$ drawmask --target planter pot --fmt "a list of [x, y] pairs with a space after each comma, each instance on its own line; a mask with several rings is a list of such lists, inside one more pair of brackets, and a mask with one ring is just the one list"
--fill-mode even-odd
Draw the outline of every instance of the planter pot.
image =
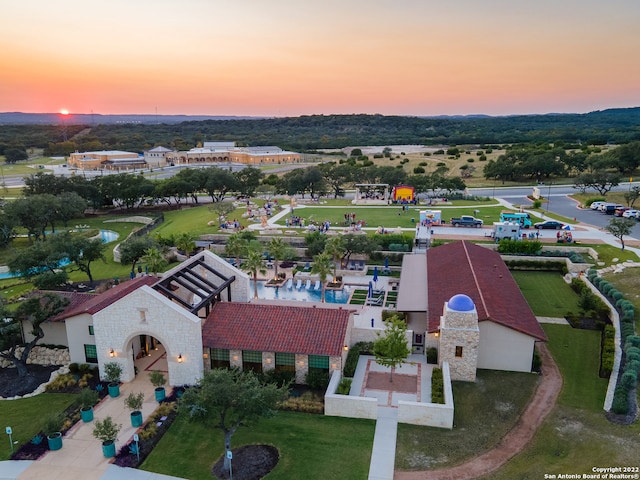
[[91, 407], [87, 408], [81, 408], [80, 410], [82, 421], [86, 423], [90, 422], [94, 419], [93, 408]]
[[48, 444], [48, 448], [53, 451], [61, 449], [63, 445], [62, 436], [63, 435], [59, 432], [55, 432], [52, 436], [47, 436]]
[[160, 402], [165, 399], [165, 387], [156, 387], [155, 390], [155, 397], [156, 401]]
[[133, 427], [138, 427], [142, 426], [143, 420], [143, 416], [141, 411], [135, 411], [130, 414], [131, 418], [131, 423]]
[[117, 383], [112, 383], [108, 384], [108, 392], [110, 397], [115, 398], [119, 396], [120, 395], [120, 391], [119, 384]]
[[104, 457], [106, 458], [110, 458], [115, 457], [116, 453], [115, 441], [107, 441], [102, 443], [102, 448]]

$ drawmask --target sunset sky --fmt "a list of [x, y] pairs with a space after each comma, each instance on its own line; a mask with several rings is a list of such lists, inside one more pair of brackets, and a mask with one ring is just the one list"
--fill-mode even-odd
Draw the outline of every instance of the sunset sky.
[[615, 107], [640, 106], [640, 0], [327, 0], [319, 1], [289, 0], [0, 0], [0, 111], [93, 113], [112, 114], [166, 114], [296, 116], [305, 114], [368, 113], [408, 115], [506, 114], [591, 111]]

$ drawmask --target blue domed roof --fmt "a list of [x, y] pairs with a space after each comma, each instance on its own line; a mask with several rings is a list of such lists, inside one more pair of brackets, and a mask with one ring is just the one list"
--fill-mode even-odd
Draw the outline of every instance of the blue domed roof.
[[452, 310], [459, 311], [471, 311], [475, 309], [474, 301], [468, 296], [463, 294], [456, 294], [450, 299], [448, 303], [448, 307]]

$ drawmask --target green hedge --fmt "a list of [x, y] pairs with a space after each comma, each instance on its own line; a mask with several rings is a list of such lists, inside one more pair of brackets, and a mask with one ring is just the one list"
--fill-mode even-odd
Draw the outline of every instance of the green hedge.
[[611, 325], [606, 325], [603, 332], [603, 337], [601, 357], [601, 363], [600, 376], [603, 378], [607, 378], [610, 376], [613, 369], [615, 357], [615, 328]]
[[443, 375], [442, 370], [438, 368], [434, 368], [432, 371], [431, 383], [432, 391], [432, 403], [443, 404], [445, 403], [444, 392], [444, 386]]
[[358, 342], [351, 347], [348, 353], [344, 368], [343, 373], [345, 377], [353, 377], [355, 373], [360, 355], [363, 354], [372, 354], [373, 350], [373, 342]]

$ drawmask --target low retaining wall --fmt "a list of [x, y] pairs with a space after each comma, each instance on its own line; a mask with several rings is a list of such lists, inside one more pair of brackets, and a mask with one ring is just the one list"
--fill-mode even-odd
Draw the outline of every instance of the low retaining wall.
[[414, 402], [400, 400], [398, 403], [398, 422], [410, 424], [443, 428], [452, 429], [453, 425], [454, 411], [454, 406], [449, 366], [448, 362], [444, 362], [442, 367], [444, 390], [445, 404], [426, 403]]
[[324, 398], [325, 402], [325, 415], [330, 416], [335, 416], [352, 418], [377, 419], [378, 400], [375, 398], [345, 395], [340, 395], [335, 393], [343, 375], [338, 371], [334, 371], [332, 376]]
[[[35, 346], [30, 353], [27, 360], [27, 364], [46, 365], [66, 365], [70, 363], [70, 357], [69, 350], [65, 348], [54, 349], [41, 346]], [[13, 366], [13, 364], [10, 360], [4, 359], [0, 359], [0, 368], [7, 368]], [[24, 347], [18, 347], [16, 350], [16, 355], [20, 356], [24, 350]]]

